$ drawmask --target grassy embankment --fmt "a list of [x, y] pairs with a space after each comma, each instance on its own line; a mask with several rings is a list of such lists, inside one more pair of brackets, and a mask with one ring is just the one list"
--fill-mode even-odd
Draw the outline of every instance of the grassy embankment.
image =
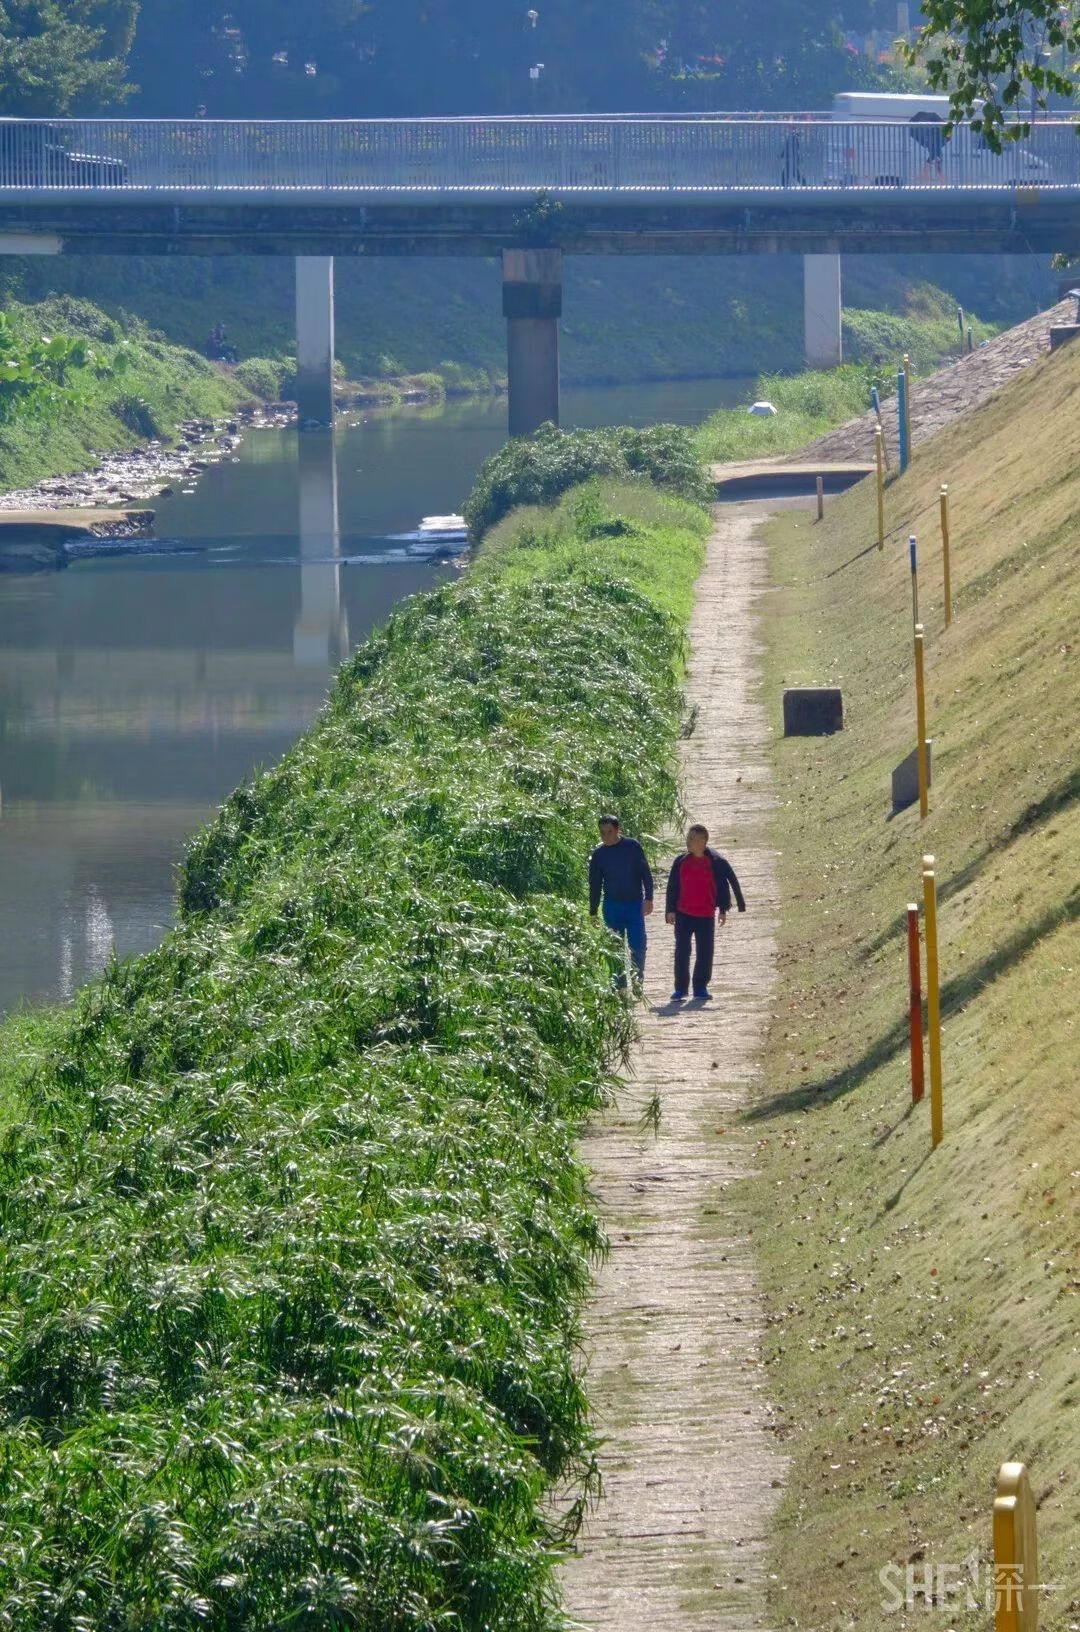
[[100, 453], [131, 447], [155, 438], [169, 443], [178, 425], [186, 420], [227, 415], [243, 401], [252, 401], [252, 393], [193, 352], [161, 341], [139, 324], [124, 326], [86, 302], [60, 298], [32, 307], [9, 305], [4, 309], [18, 343], [30, 343], [45, 335], [62, 335], [87, 342], [90, 354], [87, 365], [71, 371], [63, 385], [20, 403], [0, 424], [0, 490], [31, 485], [47, 476], [74, 473], [90, 468]]
[[[566, 385], [701, 376], [748, 376], [800, 367], [803, 338], [802, 262], [798, 256], [566, 258], [561, 370]], [[359, 380], [436, 371], [452, 390], [460, 369], [481, 388], [505, 373], [507, 355], [497, 261], [420, 256], [413, 260], [340, 259], [337, 269], [337, 351], [348, 377]], [[6, 259], [0, 265], [0, 299], [32, 300], [59, 288], [88, 299], [112, 312], [133, 312], [177, 343], [201, 350], [211, 326], [221, 320], [244, 359], [268, 359], [283, 367], [295, 350], [293, 271], [288, 259], [271, 257], [82, 257]], [[956, 342], [955, 300], [994, 323], [1019, 321], [1054, 298], [1054, 283], [1044, 263], [1012, 257], [851, 257], [844, 263], [845, 345], [852, 360], [872, 362], [907, 351], [916, 358], [928, 344], [935, 358], [950, 352]]]
[[64, 1016], [16, 1019], [0, 1035], [9, 1100], [0, 1159], [0, 1393], [4, 1430], [0, 1619], [21, 1626], [230, 1627], [541, 1629], [552, 1627], [550, 1485], [590, 1480], [590, 1444], [578, 1371], [577, 1317], [598, 1239], [572, 1137], [602, 1096], [629, 1039], [630, 1013], [612, 987], [604, 935], [584, 914], [584, 864], [598, 808], [615, 803], [638, 831], [656, 830], [673, 806], [682, 632], [709, 522], [703, 509], [641, 489], [568, 495], [557, 516], [505, 527], [464, 582], [407, 603], [345, 664], [325, 713], [278, 767], [235, 795], [193, 845], [183, 874], [181, 922], [156, 953], [111, 971]]
[[718, 410], [701, 427], [696, 436], [700, 455], [705, 462], [730, 462], [788, 454], [868, 409], [870, 388], [876, 381], [884, 398], [888, 385], [888, 376], [864, 365], [847, 364], [833, 371], [807, 371], [795, 376], [761, 375], [757, 382], [755, 398], [771, 402], [779, 410], [775, 416], [749, 416], [745, 406]]
[[[798, 513], [773, 521], [767, 686], [776, 717], [784, 683], [833, 682], [845, 690], [846, 730], [832, 739], [777, 741], [775, 763], [784, 910], [776, 1007], [763, 1086], [749, 1116], [761, 1166], [750, 1204], [771, 1308], [767, 1354], [792, 1466], [774, 1554], [776, 1624], [899, 1626], [878, 1571], [937, 1563], [956, 1581], [973, 1549], [987, 1560], [993, 1483], [1002, 1460], [1025, 1460], [1039, 1501], [1041, 1579], [1061, 1586], [1043, 1600], [1042, 1625], [1065, 1630], [1080, 1611], [1080, 1290], [1076, 1084], [1080, 974], [1080, 763], [1076, 736], [1080, 610], [1076, 533], [1080, 496], [1079, 354], [1044, 360], [982, 409], [940, 434], [889, 489], [887, 550], [878, 554], [870, 483], [831, 503], [823, 526]], [[921, 896], [921, 854], [937, 856], [944, 1019], [945, 1143], [931, 1155], [927, 1106], [910, 1109], [904, 905]], [[889, 774], [915, 741], [907, 533], [918, 534], [934, 777], [930, 819], [920, 824], [917, 806], [889, 820]], [[937, 498], [942, 480], [952, 492], [954, 624], [943, 631]], [[907, 1625], [985, 1629], [993, 1614], [965, 1609], [963, 1596], [929, 1615], [917, 1606]]]

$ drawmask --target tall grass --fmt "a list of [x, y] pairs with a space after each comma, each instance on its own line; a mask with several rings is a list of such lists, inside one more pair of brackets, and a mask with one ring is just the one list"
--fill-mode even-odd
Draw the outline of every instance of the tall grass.
[[[155, 953], [111, 970], [82, 996], [0, 1140], [0, 1626], [41, 1629], [217, 1629], [549, 1629], [559, 1624], [551, 1577], [561, 1538], [546, 1501], [554, 1482], [583, 1494], [592, 1474], [590, 1442], [577, 1358], [578, 1310], [601, 1242], [572, 1138], [580, 1121], [602, 1101], [633, 1024], [613, 981], [606, 936], [584, 914], [585, 860], [598, 808], [616, 807], [632, 831], [653, 831], [673, 805], [681, 623], [634, 587], [660, 549], [683, 598], [700, 562], [703, 518], [688, 511], [616, 518], [588, 494], [544, 543], [526, 528], [469, 580], [405, 603], [343, 669], [325, 713], [279, 765], [236, 793], [193, 844], [182, 873], [180, 924]], [[619, 573], [604, 570], [610, 537], [619, 540]]]
[[[959, 351], [959, 336], [954, 307], [940, 292], [919, 284], [913, 288], [907, 311], [900, 313], [845, 308], [843, 323], [844, 354], [853, 360], [834, 370], [808, 370], [795, 375], [761, 374], [756, 382], [755, 397], [769, 401], [779, 410], [776, 417], [749, 416], [745, 407], [718, 410], [703, 425], [696, 438], [700, 457], [706, 461], [727, 462], [791, 453], [870, 408], [870, 388], [876, 384], [883, 399], [895, 391], [897, 369], [906, 353], [916, 373], [929, 373]], [[990, 338], [996, 329], [976, 318], [968, 318], [976, 343]]]
[[529, 437], [515, 437], [484, 462], [463, 512], [473, 540], [478, 542], [488, 530], [519, 506], [550, 504], [572, 488], [591, 479], [636, 477], [692, 502], [704, 502], [709, 496], [693, 434], [677, 425], [655, 425], [643, 428], [613, 427], [566, 431], [547, 423]]
[[771, 402], [778, 410], [776, 417], [752, 417], [745, 407], [718, 410], [698, 431], [698, 447], [702, 459], [725, 462], [794, 452], [818, 436], [866, 410], [870, 405], [870, 388], [876, 383], [884, 396], [890, 385], [886, 376], [869, 365], [847, 364], [830, 371], [808, 371], [792, 376], [762, 374], [756, 385], [756, 397]]

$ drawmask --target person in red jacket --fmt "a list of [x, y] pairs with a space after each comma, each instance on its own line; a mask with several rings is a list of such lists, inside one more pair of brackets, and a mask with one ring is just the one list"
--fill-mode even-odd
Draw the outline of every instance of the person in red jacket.
[[690, 955], [692, 942], [696, 942], [696, 955], [693, 974], [693, 996], [700, 1001], [710, 1001], [709, 982], [712, 976], [716, 921], [722, 926], [730, 909], [732, 892], [739, 912], [745, 911], [745, 901], [736, 875], [727, 860], [708, 847], [708, 829], [696, 823], [687, 831], [687, 851], [673, 862], [668, 879], [666, 899], [666, 921], [675, 926], [675, 986], [671, 1001], [682, 1001], [687, 997], [690, 984]]

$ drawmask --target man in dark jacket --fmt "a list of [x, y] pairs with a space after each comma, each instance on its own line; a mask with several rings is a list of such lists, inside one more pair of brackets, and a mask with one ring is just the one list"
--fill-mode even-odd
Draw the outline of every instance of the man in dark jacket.
[[690, 984], [690, 944], [696, 940], [696, 955], [693, 976], [693, 991], [695, 999], [707, 1001], [712, 997], [708, 987], [712, 975], [716, 921], [722, 926], [730, 909], [732, 891], [740, 913], [745, 910], [745, 902], [736, 875], [727, 860], [708, 847], [708, 830], [696, 823], [687, 830], [687, 853], [676, 858], [669, 874], [666, 898], [666, 921], [675, 926], [675, 986], [671, 1000], [680, 1001], [687, 997]]
[[[590, 915], [596, 917], [603, 897], [603, 918], [607, 927], [629, 946], [630, 956], [639, 978], [643, 978], [647, 943], [645, 919], [653, 910], [653, 878], [642, 847], [637, 840], [623, 835], [618, 818], [612, 815], [603, 815], [599, 821], [601, 843], [592, 852], [589, 865]], [[623, 976], [619, 984], [626, 984]]]

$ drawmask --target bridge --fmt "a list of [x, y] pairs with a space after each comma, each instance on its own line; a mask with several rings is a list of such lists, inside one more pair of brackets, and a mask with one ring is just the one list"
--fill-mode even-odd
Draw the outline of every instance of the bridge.
[[1080, 252], [1080, 144], [1071, 121], [1050, 118], [995, 155], [967, 125], [945, 142], [939, 124], [895, 120], [839, 122], [819, 113], [778, 116], [619, 116], [327, 121], [0, 120], [0, 253], [278, 254], [296, 257], [300, 416], [324, 421], [332, 411], [333, 257], [377, 255], [502, 255], [513, 435], [558, 416], [558, 323], [562, 301], [561, 254], [794, 253], [804, 255], [808, 361], [820, 364], [840, 360], [839, 254]]

